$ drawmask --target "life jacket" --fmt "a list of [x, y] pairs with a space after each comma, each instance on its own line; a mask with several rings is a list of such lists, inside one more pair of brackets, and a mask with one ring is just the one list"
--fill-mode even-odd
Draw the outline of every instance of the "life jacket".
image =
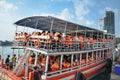
[[93, 41], [93, 38], [90, 38], [90, 42], [92, 45]]
[[34, 64], [34, 58], [30, 57], [28, 61], [29, 64]]
[[66, 62], [62, 62], [63, 67], [65, 68], [69, 68], [70, 67], [70, 63]]
[[58, 63], [54, 63], [51, 67], [52, 70], [58, 70], [60, 68]]
[[74, 63], [73, 61], [73, 66], [77, 66], [78, 65], [76, 61]]
[[99, 61], [101, 58], [101, 56], [99, 55], [97, 57]]
[[70, 67], [70, 63], [67, 62], [66, 65], [67, 63], [66, 67], [69, 68]]
[[46, 63], [46, 58], [43, 58], [41, 64], [41, 65], [45, 67]]
[[66, 36], [65, 39], [66, 40], [65, 43], [67, 44], [68, 48], [70, 48], [70, 44], [72, 44], [71, 36]]
[[12, 62], [16, 62], [16, 57], [14, 55], [12, 58]]
[[82, 58], [81, 63], [83, 66], [86, 62], [86, 60], [84, 59], [83, 60]]

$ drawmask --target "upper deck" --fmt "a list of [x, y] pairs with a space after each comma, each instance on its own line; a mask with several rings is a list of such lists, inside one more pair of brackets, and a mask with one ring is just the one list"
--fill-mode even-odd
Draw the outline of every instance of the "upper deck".
[[65, 33], [78, 30], [92, 30], [101, 32], [101, 31], [91, 28], [81, 25], [80, 25], [70, 22], [60, 19], [50, 16], [33, 16], [35, 17], [30, 17], [22, 19], [14, 23], [14, 24], [18, 26], [22, 26], [36, 29], [47, 31], [56, 32], [60, 32]]
[[[81, 25], [80, 25], [70, 22], [53, 17], [49, 16], [33, 16], [35, 17], [30, 17], [22, 19], [14, 23], [18, 26], [16, 27], [17, 29], [19, 25], [20, 26], [24, 27], [23, 31], [18, 32], [16, 28], [16, 32], [15, 39], [16, 41], [18, 46], [26, 46], [40, 49], [41, 50], [48, 52], [66, 52], [77, 51], [99, 49], [103, 48], [107, 48], [112, 47], [115, 41], [114, 40], [114, 35], [105, 33], [102, 31], [95, 29], [91, 28]], [[28, 30], [28, 28], [33, 29], [35, 29], [32, 31]], [[27, 29], [25, 32], [25, 28], [27, 28]]]

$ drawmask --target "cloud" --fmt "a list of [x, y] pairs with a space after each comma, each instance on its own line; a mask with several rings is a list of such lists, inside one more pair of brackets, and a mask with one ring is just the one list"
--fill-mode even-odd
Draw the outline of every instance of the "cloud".
[[68, 8], [67, 8], [63, 9], [63, 10], [60, 15], [60, 17], [58, 16], [60, 18], [67, 20], [72, 20], [74, 16], [71, 14]]
[[94, 21], [92, 21], [86, 20], [86, 25], [93, 25], [94, 23]]
[[[74, 17], [70, 12], [68, 8], [64, 8], [59, 14], [47, 13], [41, 13], [40, 16], [52, 16], [60, 18], [66, 20], [71, 21]], [[36, 15], [38, 14], [34, 14], [34, 16]]]
[[17, 6], [16, 6], [12, 3], [7, 2], [6, 0], [2, 0], [1, 2], [0, 0], [0, 23], [1, 21], [0, 26], [0, 38], [1, 36], [0, 40], [7, 40], [5, 39], [9, 40], [13, 40], [14, 38], [15, 26], [13, 26], [13, 24], [19, 17], [20, 16], [16, 15], [18, 8]]
[[91, 1], [90, 3], [89, 0], [72, 0], [72, 1], [74, 5], [75, 13], [76, 21], [79, 25], [80, 24], [88, 26], [93, 26], [94, 25], [95, 27], [95, 23], [96, 22], [92, 21], [89, 20], [85, 17], [88, 16], [90, 12], [89, 5], [91, 5]]
[[89, 13], [90, 11], [88, 7], [87, 7], [89, 3], [89, 0], [73, 0], [74, 7], [75, 9], [75, 13], [77, 16], [78, 17], [83, 17]]
[[49, 0], [52, 2], [56, 2], [54, 1], [58, 2], [62, 2], [65, 1], [63, 2], [68, 1], [73, 1], [71, 0]]
[[18, 7], [12, 4], [7, 2], [6, 0], [2, 0], [1, 2], [0, 0], [0, 7], [6, 10], [17, 10], [18, 8]]
[[[93, 26], [95, 24], [94, 21], [87, 20], [86, 17], [90, 12], [90, 11], [88, 7], [89, 3], [90, 4], [89, 0], [70, 0], [73, 2], [74, 6], [74, 10], [75, 14], [74, 15], [70, 12], [69, 8], [65, 8], [58, 14], [50, 13], [46, 14], [46, 13], [39, 14], [43, 16], [47, 16], [50, 15], [48, 16], [53, 16], [66, 20], [80, 24], [88, 26], [92, 26], [91, 25]], [[55, 0], [51, 0], [53, 1]]]

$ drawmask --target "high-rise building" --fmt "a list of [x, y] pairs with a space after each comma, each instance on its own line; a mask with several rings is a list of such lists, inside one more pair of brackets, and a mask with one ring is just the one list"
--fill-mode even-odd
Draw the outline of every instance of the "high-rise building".
[[104, 19], [104, 30], [107, 30], [108, 33], [115, 34], [115, 18], [114, 20], [115, 16], [114, 18], [114, 12], [112, 11], [106, 11], [106, 13]]

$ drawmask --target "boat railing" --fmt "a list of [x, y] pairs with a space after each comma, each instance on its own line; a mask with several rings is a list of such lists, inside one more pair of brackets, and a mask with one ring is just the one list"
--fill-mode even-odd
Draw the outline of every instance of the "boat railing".
[[14, 41], [13, 45], [11, 46], [26, 46], [26, 44], [22, 41]]
[[27, 44], [27, 46], [33, 47], [46, 50], [50, 51], [59, 52], [64, 51], [62, 52], [67, 51], [76, 51], [80, 50], [80, 43], [69, 44], [65, 42], [50, 42], [50, 43], [46, 41], [47, 42], [37, 41], [39, 42], [29, 41]]
[[84, 43], [82, 42], [77, 41], [72, 43], [69, 43], [65, 41], [59, 42], [53, 42], [43, 41], [45, 42], [38, 40], [36, 41], [30, 40], [29, 41], [27, 44], [27, 46], [32, 47], [38, 48], [41, 49], [49, 51], [47, 52], [52, 52], [50, 51], [55, 52], [60, 52], [64, 51], [62, 52], [67, 51], [76, 51], [88, 49], [93, 49], [93, 43], [85, 42]]
[[105, 48], [104, 44], [105, 46], [105, 42], [95, 42], [94, 41], [93, 46], [94, 49], [99, 48]]
[[[87, 39], [82, 41], [82, 40], [77, 41], [76, 39], [76, 41], [72, 41], [68, 40], [68, 41], [63, 39], [62, 41], [53, 41], [49, 42], [49, 40], [53, 40], [49, 38], [51, 37], [45, 36], [38, 36], [40, 37], [36, 36], [30, 36], [30, 34], [26, 33], [27, 34], [23, 33], [21, 34], [16, 34], [15, 38], [16, 40], [16, 41], [15, 45], [20, 46], [27, 46], [41, 49], [46, 50], [50, 52], [59, 52], [64, 51], [62, 52], [67, 51], [75, 51], [84, 50], [91, 49], [104, 48], [111, 47], [113, 45], [112, 42], [113, 44], [112, 40], [107, 41], [106, 39], [106, 41], [100, 40], [96, 40], [95, 42], [95, 40], [91, 42], [92, 41]], [[42, 39], [44, 40], [41, 40]]]
[[37, 41], [29, 40], [28, 43], [25, 44], [23, 41], [16, 41], [15, 44], [17, 46], [26, 46], [40, 49], [44, 50], [48, 52], [59, 52], [74, 51], [86, 50], [93, 49], [98, 49], [103, 48], [112, 47], [113, 43], [107, 42], [95, 42], [91, 43], [87, 42], [77, 42], [77, 41], [74, 43], [69, 43], [65, 41], [59, 42], [51, 42], [43, 41], [45, 42], [41, 41]]
[[108, 48], [114, 47], [114, 42], [110, 41], [106, 41], [105, 43], [107, 49]]

